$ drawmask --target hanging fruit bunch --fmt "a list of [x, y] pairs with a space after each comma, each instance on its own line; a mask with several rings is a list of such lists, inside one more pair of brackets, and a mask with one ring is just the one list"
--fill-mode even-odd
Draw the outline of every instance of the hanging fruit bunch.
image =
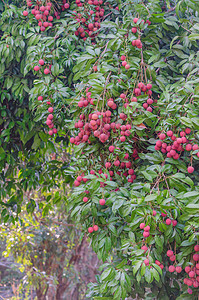
[[[27, 10], [23, 11], [23, 15], [26, 16], [30, 13], [33, 15], [38, 22], [38, 26], [39, 26], [41, 31], [45, 31], [47, 27], [52, 27], [53, 25], [53, 20], [56, 19], [60, 19], [60, 15], [61, 11], [67, 10], [70, 6], [71, 5], [65, 1], [67, 0], [53, 2], [55, 1], [42, 1], [26, 0], [28, 8]], [[31, 10], [29, 13], [29, 9], [31, 9]]]

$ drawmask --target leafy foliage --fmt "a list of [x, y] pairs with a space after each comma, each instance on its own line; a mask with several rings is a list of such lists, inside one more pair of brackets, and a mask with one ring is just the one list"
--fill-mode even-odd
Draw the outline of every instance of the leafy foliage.
[[[33, 130], [29, 138], [20, 130], [20, 143], [27, 149], [27, 142], [34, 138], [24, 156], [30, 164], [36, 166], [32, 155], [37, 155], [39, 162], [46, 161], [47, 155], [56, 148], [65, 149], [70, 139], [70, 147], [75, 144], [73, 155], [68, 162], [53, 161], [49, 179], [45, 181], [42, 168], [34, 187], [44, 182], [49, 190], [53, 185], [52, 178], [66, 177], [65, 183], [74, 183], [74, 188], [70, 197], [71, 217], [81, 224], [84, 232], [88, 231], [94, 251], [104, 263], [101, 268], [102, 274], [97, 283], [89, 285], [88, 299], [124, 299], [129, 296], [151, 299], [197, 299], [198, 289], [198, 220], [199, 210], [198, 197], [199, 193], [198, 182], [198, 124], [198, 5], [196, 1], [149, 1], [128, 1], [109, 1], [109, 5], [93, 1], [71, 1], [69, 10], [61, 14], [54, 24], [41, 33], [33, 15], [29, 14], [24, 37], [27, 42], [15, 45], [13, 58], [9, 54], [10, 49], [5, 46], [10, 40], [3, 42], [3, 68], [2, 85], [7, 92], [11, 90], [13, 96], [23, 100], [29, 94], [28, 109], [34, 113], [36, 125], [46, 121], [41, 133]], [[27, 82], [28, 89], [23, 87], [17, 75], [15, 81], [20, 83], [16, 91], [6, 73], [15, 58], [18, 66], [24, 47], [25, 53], [20, 71]], [[91, 8], [98, 12], [97, 5], [104, 7], [103, 16], [95, 16], [89, 15]], [[9, 144], [8, 133], [13, 141], [12, 128], [5, 132], [0, 136]], [[5, 11], [4, 19], [8, 20], [7, 15], [13, 18], [14, 6]], [[87, 21], [93, 22], [97, 29], [89, 34]], [[28, 189], [25, 173], [21, 171], [20, 176], [24, 178], [24, 190]], [[5, 148], [0, 153], [5, 166]], [[6, 102], [2, 102], [2, 112], [6, 107]], [[8, 25], [4, 25], [5, 38]], [[17, 16], [18, 23], [24, 16]], [[7, 187], [4, 197], [10, 192]], [[39, 59], [43, 59], [44, 63], [40, 64]], [[50, 129], [47, 134], [46, 125]], [[16, 155], [20, 153], [18, 148]]]

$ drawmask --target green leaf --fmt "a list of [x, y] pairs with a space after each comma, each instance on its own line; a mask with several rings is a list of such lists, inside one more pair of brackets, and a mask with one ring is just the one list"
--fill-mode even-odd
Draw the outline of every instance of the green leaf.
[[114, 181], [106, 181], [106, 185], [110, 186], [110, 187], [114, 188], [118, 187], [118, 184]]
[[145, 202], [153, 201], [157, 199], [157, 195], [153, 194], [151, 195], [149, 195], [145, 197]]
[[117, 200], [115, 201], [114, 202], [112, 208], [113, 213], [117, 213], [115, 212], [123, 205], [124, 201], [125, 200]]
[[133, 272], [134, 276], [140, 268], [142, 264], [142, 261], [139, 261], [135, 263], [133, 262], [132, 261]]
[[34, 138], [34, 142], [32, 146], [33, 149], [38, 149], [38, 148], [40, 145], [41, 140], [40, 139], [38, 134], [36, 134], [36, 136]]
[[[146, 171], [142, 171], [142, 173], [146, 179], [150, 180], [148, 181], [153, 181], [153, 179], [151, 175], [147, 172]], [[145, 201], [146, 201], [146, 200], [145, 199]]]
[[53, 76], [58, 76], [60, 71], [59, 68], [59, 64], [58, 63], [54, 63], [51, 68], [51, 73], [52, 71]]
[[143, 263], [141, 267], [141, 275], [142, 277], [145, 273], [146, 269], [146, 265]]
[[144, 275], [145, 279], [148, 283], [151, 282], [152, 282], [153, 278], [153, 276], [151, 272], [151, 269], [150, 271], [147, 267], [146, 270], [146, 271]]
[[199, 196], [199, 191], [191, 191], [193, 192], [188, 192], [183, 195], [182, 198], [187, 198]]
[[163, 250], [164, 241], [164, 237], [162, 235], [160, 236], [156, 235], [155, 237], [155, 241], [156, 247], [159, 253], [161, 253]]
[[180, 119], [181, 123], [188, 127], [192, 128], [193, 127], [193, 123], [192, 123], [191, 119], [190, 119], [186, 117], [181, 117]]
[[109, 224], [108, 227], [113, 234], [117, 236], [117, 232], [115, 226], [113, 224]]
[[121, 290], [121, 286], [117, 287], [117, 288], [114, 294], [114, 299], [117, 299], [115, 300], [121, 299], [121, 295], [122, 291]]
[[0, 151], [0, 160], [3, 160], [5, 158], [6, 154], [3, 148], [1, 146]]
[[199, 39], [199, 34], [193, 33], [188, 36], [188, 37], [191, 41], [195, 41]]
[[185, 208], [186, 210], [190, 210], [189, 209], [193, 211], [194, 214], [194, 210], [196, 214], [197, 213], [199, 212], [199, 203], [197, 204], [188, 204]]
[[101, 275], [101, 279], [102, 281], [106, 279], [111, 273], [112, 272], [112, 268], [107, 268]]
[[160, 278], [158, 271], [153, 268], [152, 267], [151, 271], [153, 275], [153, 276], [156, 280], [157, 281], [159, 282]]

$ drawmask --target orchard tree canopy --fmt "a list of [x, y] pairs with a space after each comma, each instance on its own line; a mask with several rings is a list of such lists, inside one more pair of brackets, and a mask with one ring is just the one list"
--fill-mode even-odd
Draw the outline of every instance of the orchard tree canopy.
[[[67, 213], [82, 227], [82, 238], [85, 233], [90, 240], [93, 249], [103, 263], [100, 268], [102, 275], [97, 277], [97, 283], [89, 283], [88, 299], [124, 299], [128, 297], [146, 299], [198, 299], [199, 287], [199, 108], [199, 53], [198, 49], [199, 31], [199, 4], [197, 0], [175, 1], [106, 0], [44, 1], [28, 0], [22, 4], [17, 1], [8, 1], [1, 5], [0, 77], [1, 93], [0, 146], [2, 222], [17, 222], [20, 218], [20, 212], [25, 193], [34, 188], [42, 193], [56, 189], [67, 192]], [[48, 215], [49, 199], [44, 197], [39, 207]], [[29, 199], [27, 206], [28, 213], [33, 213], [37, 204], [34, 199]], [[62, 200], [61, 191], [60, 196], [51, 206]]]

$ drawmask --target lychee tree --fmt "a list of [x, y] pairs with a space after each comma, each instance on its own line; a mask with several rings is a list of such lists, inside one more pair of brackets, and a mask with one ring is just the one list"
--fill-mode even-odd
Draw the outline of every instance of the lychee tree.
[[[83, 228], [90, 234], [93, 248], [101, 259], [106, 263], [102, 266], [103, 270], [98, 286], [91, 286], [89, 297], [105, 296], [123, 300], [126, 296], [137, 294], [144, 297], [147, 290], [151, 291], [149, 296], [161, 299], [197, 296], [198, 287], [197, 218], [198, 206], [197, 201], [198, 189], [196, 185], [198, 152], [197, 131], [198, 122], [196, 101], [197, 97], [196, 76], [198, 69], [193, 67], [196, 57], [195, 52], [197, 48], [195, 30], [197, 30], [192, 14], [193, 7], [185, 11], [184, 6], [178, 3], [176, 7], [161, 9], [166, 13], [160, 14], [161, 7], [154, 5], [132, 4], [128, 1], [119, 7], [120, 13], [117, 19], [110, 19], [101, 23], [101, 31], [90, 46], [86, 48], [73, 69], [75, 73], [73, 80], [76, 85], [76, 96], [67, 101], [73, 114], [73, 121], [70, 126], [71, 134], [70, 142], [75, 145], [75, 163], [69, 174], [76, 168], [75, 187], [71, 201], [72, 215], [83, 224]], [[46, 123], [50, 127], [54, 115], [49, 113]], [[189, 27], [180, 19], [185, 16], [189, 21]], [[78, 33], [83, 33], [81, 25]], [[114, 251], [114, 258], [109, 257]], [[82, 21], [76, 19], [77, 24]]]
[[[29, 99], [29, 95], [30, 91], [33, 87], [33, 82], [36, 78], [34, 73], [34, 60], [37, 55], [43, 51], [46, 45], [50, 43], [52, 45], [55, 39], [53, 33], [47, 37], [46, 35], [41, 35], [40, 31], [35, 28], [34, 20], [25, 21], [23, 14], [24, 7], [20, 7], [18, 2], [13, 1], [7, 6], [5, 3], [4, 10], [1, 15], [0, 26], [0, 36], [1, 34], [0, 49], [1, 64], [0, 71], [0, 87], [1, 91], [0, 110], [1, 115], [0, 122], [0, 166], [2, 171], [0, 175], [1, 185], [0, 195], [2, 208], [1, 213], [2, 220], [13, 222], [20, 212], [23, 199], [23, 191], [38, 187], [42, 182], [45, 189], [50, 190], [54, 185], [53, 175], [63, 177], [63, 171], [69, 163], [66, 161], [51, 161], [52, 156], [60, 151], [65, 152], [68, 141], [66, 137], [59, 136], [58, 141], [63, 143], [61, 146], [50, 141], [45, 133], [41, 120], [44, 115], [36, 115], [34, 107]], [[56, 97], [58, 88], [60, 97], [71, 97], [70, 88], [60, 81], [59, 86], [56, 81], [52, 87], [52, 91]], [[49, 83], [48, 78], [47, 80], [37, 85], [41, 90], [41, 86], [45, 88]], [[47, 177], [43, 176], [43, 167], [48, 170], [49, 176]], [[60, 165], [59, 170], [54, 171], [54, 165]], [[65, 176], [66, 183], [70, 182], [71, 177]], [[34, 205], [30, 202], [30, 206], [34, 209]], [[48, 104], [46, 104], [46, 111], [48, 108]], [[65, 156], [68, 157], [68, 152]]]
[[[77, 293], [83, 288], [85, 293], [85, 286], [95, 270], [88, 272], [86, 280], [82, 271], [81, 277], [84, 284], [80, 285], [78, 270], [78, 263], [82, 256], [76, 256], [77, 249], [83, 253], [88, 247], [85, 238], [79, 242], [79, 229], [73, 224], [67, 224], [68, 219], [67, 209], [68, 211], [67, 199], [70, 188], [71, 176], [64, 173], [70, 159], [71, 149], [66, 147], [68, 139], [60, 134], [55, 143], [48, 139], [41, 121], [46, 112], [42, 115], [36, 115], [29, 97], [29, 93], [35, 79], [34, 66], [36, 61], [35, 57], [42, 55], [45, 60], [44, 49], [49, 43], [56, 49], [53, 43], [55, 39], [52, 32], [48, 37], [40, 33], [30, 21], [25, 22], [23, 11], [19, 3], [13, 1], [2, 14], [0, 22], [0, 33], [1, 37], [0, 46], [1, 51], [0, 55], [1, 59], [0, 81], [1, 97], [0, 108], [1, 112], [0, 125], [0, 142], [1, 192], [0, 196], [1, 202], [0, 214], [2, 223], [6, 223], [2, 234], [5, 236], [8, 248], [4, 256], [13, 255], [16, 262], [22, 264], [27, 275], [23, 283], [23, 290], [36, 290], [38, 299], [46, 299], [46, 293], [50, 294], [49, 287], [54, 285], [56, 297], [60, 299], [68, 287], [68, 296], [71, 290]], [[55, 82], [50, 92], [59, 102], [58, 93], [59, 88], [59, 97], [69, 97], [70, 88], [64, 85], [65, 76], [63, 81]], [[37, 85], [40, 89], [49, 84], [48, 78]], [[75, 250], [67, 261], [67, 253], [71, 249]], [[57, 69], [52, 69], [52, 74], [56, 75]], [[43, 59], [39, 59], [40, 65], [44, 65]], [[49, 104], [44, 107], [48, 111]], [[75, 287], [75, 277], [78, 283]], [[34, 194], [40, 196], [34, 198]], [[64, 209], [58, 208], [64, 205]], [[52, 223], [48, 220], [52, 217]], [[55, 234], [49, 236], [49, 232]], [[66, 246], [65, 240], [69, 241]], [[75, 235], [75, 246], [73, 239]], [[52, 113], [52, 106], [49, 111]], [[57, 188], [57, 193], [53, 194]], [[72, 276], [72, 280], [67, 279]], [[30, 242], [30, 233], [32, 238]]]
[[[197, 299], [199, 282], [198, 225], [199, 204], [198, 172], [198, 103], [198, 6], [196, 1], [177, 2], [152, 1], [148, 2], [114, 1], [105, 2], [92, 0], [86, 1], [72, 1], [57, 14], [53, 15], [57, 21], [46, 20], [54, 8], [59, 9], [53, 1], [46, 4], [46, 10], [43, 2], [27, 1], [28, 7], [22, 11], [22, 15], [34, 24], [33, 35], [42, 31], [42, 41], [30, 50], [28, 70], [32, 69], [37, 77], [30, 92], [32, 110], [37, 107], [38, 118], [46, 121], [44, 127], [49, 141], [59, 142], [59, 138], [70, 136], [70, 143], [75, 146], [71, 166], [64, 171], [65, 176], [74, 176], [74, 187], [71, 199], [71, 214], [82, 226], [83, 233], [87, 232], [94, 250], [104, 263], [101, 268], [102, 272], [97, 284], [90, 284], [89, 299], [124, 299], [129, 296], [153, 299]], [[66, 112], [70, 114], [72, 121], [64, 120]], [[54, 40], [48, 36], [54, 34]], [[67, 90], [70, 84], [72, 91]]]
[[[111, 21], [102, 23], [101, 27], [105, 31], [98, 35], [99, 41], [78, 59], [74, 71], [78, 71], [73, 81], [82, 80], [76, 86], [76, 97], [72, 99], [72, 110], [75, 118], [70, 127], [72, 131], [71, 143], [75, 144], [76, 170], [75, 186], [71, 203], [72, 215], [83, 224], [83, 229], [87, 230], [92, 242], [93, 249], [104, 262], [103, 271], [98, 284], [92, 285], [88, 296], [97, 299], [104, 296], [113, 299], [121, 299], [138, 294], [142, 297], [148, 297], [160, 299], [173, 299], [198, 298], [198, 209], [198, 188], [197, 183], [198, 149], [197, 68], [194, 64], [197, 59], [195, 53], [197, 47], [195, 31], [196, 27], [195, 20], [191, 19], [192, 7], [185, 16], [189, 19], [189, 26], [182, 24], [181, 16], [186, 12], [179, 2], [174, 8], [164, 14], [153, 17], [150, 11], [150, 4], [146, 7], [142, 4], [121, 7], [121, 14], [115, 23]], [[158, 43], [157, 35], [162, 36], [162, 40]], [[179, 34], [174, 36], [174, 28]], [[115, 256], [110, 256], [113, 250]]]

